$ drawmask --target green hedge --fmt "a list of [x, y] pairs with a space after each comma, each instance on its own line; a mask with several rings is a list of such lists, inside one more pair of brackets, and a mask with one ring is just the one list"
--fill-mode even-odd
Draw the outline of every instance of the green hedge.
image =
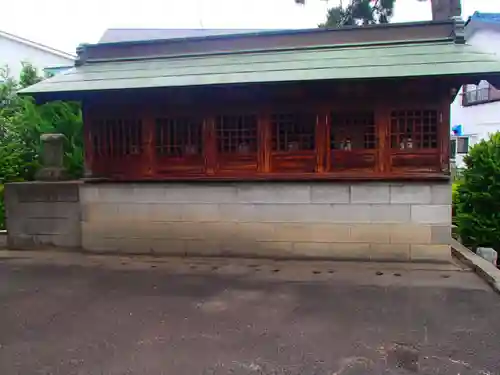
[[455, 215], [454, 219], [460, 236], [464, 245], [474, 248], [479, 247], [491, 247], [498, 251], [500, 250], [500, 132], [491, 135], [489, 139], [482, 141], [471, 148], [464, 160], [467, 167], [464, 171], [460, 181], [454, 188], [456, 189], [453, 196]]

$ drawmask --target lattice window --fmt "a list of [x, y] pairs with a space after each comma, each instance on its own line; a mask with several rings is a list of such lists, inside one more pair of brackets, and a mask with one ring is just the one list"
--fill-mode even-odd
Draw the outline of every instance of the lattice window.
[[202, 154], [202, 125], [201, 121], [195, 120], [185, 117], [179, 118], [160, 118], [156, 119], [156, 151], [159, 156], [174, 157], [182, 157]]
[[94, 122], [91, 130], [94, 154], [101, 157], [120, 157], [134, 155], [138, 155], [142, 153], [143, 149], [142, 124], [140, 120], [132, 119], [107, 119]]
[[330, 141], [332, 150], [369, 149], [376, 149], [376, 139], [374, 111], [354, 111], [340, 112], [334, 111], [331, 115]]
[[243, 154], [252, 153], [257, 151], [257, 117], [254, 115], [232, 115], [228, 116], [218, 116], [216, 119], [216, 127], [218, 151], [221, 153], [236, 153]]
[[276, 151], [286, 151], [315, 150], [315, 137], [316, 115], [311, 115], [287, 113], [283, 114], [272, 114], [272, 149]]
[[438, 112], [434, 110], [400, 110], [391, 112], [391, 145], [393, 149], [405, 150], [418, 149], [433, 149], [437, 148], [438, 130]]

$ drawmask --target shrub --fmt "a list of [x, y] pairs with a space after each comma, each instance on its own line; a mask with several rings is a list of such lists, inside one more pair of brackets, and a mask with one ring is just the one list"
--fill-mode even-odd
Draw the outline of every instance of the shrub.
[[464, 244], [473, 248], [481, 246], [493, 248], [500, 251], [500, 132], [491, 135], [489, 139], [484, 140], [472, 147], [464, 160], [467, 167], [464, 171], [454, 197], [455, 219], [459, 234]]

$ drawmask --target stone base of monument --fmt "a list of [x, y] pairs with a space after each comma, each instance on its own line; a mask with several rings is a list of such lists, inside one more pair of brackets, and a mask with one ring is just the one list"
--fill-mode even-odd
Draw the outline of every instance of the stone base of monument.
[[35, 176], [36, 180], [43, 181], [58, 181], [67, 180], [68, 178], [67, 174], [64, 168], [58, 167], [45, 167], [37, 171], [37, 172]]

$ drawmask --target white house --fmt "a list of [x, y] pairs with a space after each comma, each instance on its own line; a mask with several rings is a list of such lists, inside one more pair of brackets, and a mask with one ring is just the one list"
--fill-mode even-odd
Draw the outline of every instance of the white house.
[[[452, 133], [451, 154], [459, 168], [464, 167], [463, 157], [467, 153], [468, 148], [482, 139], [487, 138], [489, 133], [500, 131], [500, 86], [495, 87], [485, 80], [475, 85], [464, 85], [451, 106], [451, 119]], [[467, 43], [472, 45], [477, 49], [495, 53], [500, 55], [500, 13], [482, 13], [476, 12], [467, 22], [465, 31]]]
[[74, 56], [65, 52], [29, 40], [0, 30], [0, 67], [8, 66], [11, 76], [18, 77], [22, 67], [22, 62], [29, 62], [40, 71], [54, 73], [63, 69], [73, 66], [74, 62]]

